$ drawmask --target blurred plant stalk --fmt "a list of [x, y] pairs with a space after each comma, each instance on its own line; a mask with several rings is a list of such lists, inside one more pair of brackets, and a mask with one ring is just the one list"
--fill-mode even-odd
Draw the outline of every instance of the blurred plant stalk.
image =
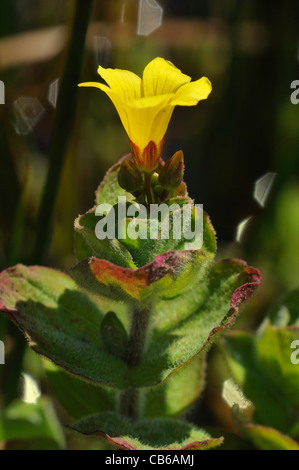
[[77, 84], [80, 79], [80, 72], [84, 54], [85, 46], [85, 42], [93, 0], [85, 0], [84, 2], [77, 0], [75, 14], [65, 66], [58, 98], [56, 116], [54, 123], [49, 149], [49, 167], [48, 174], [37, 219], [35, 244], [31, 261], [35, 263], [41, 263], [46, 253], [51, 234], [51, 227], [58, 188], [63, 167], [67, 148], [73, 128], [75, 118], [77, 95], [78, 93]]
[[[59, 184], [74, 123], [78, 91], [77, 84], [80, 79], [80, 73], [84, 55], [86, 36], [93, 4], [93, 0], [76, 0], [75, 5], [75, 12], [70, 37], [68, 50], [58, 98], [56, 114], [49, 146], [49, 167], [36, 224], [36, 235], [34, 247], [30, 262], [37, 265], [42, 262], [46, 255], [51, 237], [51, 229]], [[5, 402], [9, 404], [18, 394], [18, 385], [26, 343], [23, 338], [18, 335], [14, 351], [11, 355], [7, 370], [5, 389]]]

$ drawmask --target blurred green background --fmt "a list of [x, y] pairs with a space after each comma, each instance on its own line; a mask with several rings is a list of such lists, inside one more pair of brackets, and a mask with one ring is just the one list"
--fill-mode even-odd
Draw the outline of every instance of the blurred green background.
[[[150, 60], [159, 55], [169, 60], [194, 80], [206, 75], [212, 81], [213, 91], [208, 99], [191, 108], [176, 108], [166, 135], [164, 153], [165, 160], [180, 148], [184, 151], [186, 165], [185, 179], [190, 194], [209, 214], [217, 233], [219, 258], [229, 257], [240, 258], [260, 269], [263, 279], [262, 285], [242, 314], [238, 326], [256, 327], [276, 300], [284, 293], [299, 285], [299, 106], [291, 103], [291, 83], [299, 78], [299, 4], [294, 0], [242, 0], [158, 0], [94, 0], [83, 55], [72, 54], [70, 70], [82, 59], [79, 81], [97, 81], [97, 65], [127, 69], [139, 74]], [[0, 202], [0, 268], [4, 269], [19, 262], [43, 264], [66, 270], [75, 264], [73, 252], [73, 219], [94, 205], [94, 192], [108, 168], [130, 149], [128, 140], [115, 109], [105, 94], [93, 89], [80, 89], [69, 104], [70, 113], [65, 113], [55, 137], [56, 142], [67, 136], [57, 167], [57, 195], [53, 184], [49, 209], [49, 226], [44, 225], [47, 235], [37, 230], [42, 193], [51, 164], [49, 157], [57, 111], [57, 97], [65, 70], [73, 18], [77, 3], [72, 0], [0, 0], [0, 79], [5, 83], [5, 104], [0, 106], [0, 149], [1, 167]], [[0, 403], [8, 403], [18, 395], [16, 386], [7, 386], [18, 381], [20, 370], [33, 371], [42, 380], [41, 366], [31, 353], [26, 353], [24, 363], [21, 341], [14, 328], [0, 320], [0, 339], [6, 338], [7, 367], [0, 366]], [[47, 249], [35, 256], [39, 236]], [[10, 382], [8, 366], [14, 373], [14, 379]], [[249, 219], [242, 232], [240, 223]]]

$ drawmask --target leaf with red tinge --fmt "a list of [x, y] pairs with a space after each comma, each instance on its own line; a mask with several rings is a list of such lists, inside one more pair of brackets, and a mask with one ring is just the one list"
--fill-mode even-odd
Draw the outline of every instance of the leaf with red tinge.
[[128, 301], [132, 302], [148, 300], [152, 301], [156, 301], [158, 297], [164, 297], [169, 298], [177, 296], [192, 288], [206, 272], [209, 265], [209, 260], [203, 251], [187, 251], [175, 251], [164, 253], [156, 257], [154, 261], [136, 270], [117, 266], [107, 261], [94, 258], [81, 262], [72, 269], [71, 273], [75, 280], [83, 287], [93, 292], [107, 297], [116, 300]]
[[219, 445], [224, 441], [222, 437], [216, 438], [212, 438], [204, 431], [182, 420], [169, 418], [141, 419], [131, 419], [115, 412], [108, 412], [90, 416], [76, 423], [72, 428], [80, 433], [88, 435], [99, 435], [116, 446], [124, 450], [201, 450], [210, 449]]
[[156, 383], [158, 374], [161, 381], [165, 380], [168, 376], [198, 355], [203, 353], [217, 337], [233, 324], [242, 305], [248, 299], [259, 284], [261, 279], [259, 272], [254, 268], [247, 266], [245, 262], [238, 260], [224, 260], [213, 265], [209, 273], [195, 288], [176, 298], [159, 302], [154, 306], [153, 321], [153, 331], [145, 353], [140, 365], [131, 371], [131, 381], [137, 388], [146, 381], [148, 385]]
[[[24, 333], [33, 349], [72, 373], [94, 382], [106, 384], [119, 389], [131, 387], [151, 387], [166, 380], [173, 372], [191, 361], [193, 357], [203, 353], [214, 339], [234, 322], [239, 308], [261, 281], [258, 271], [237, 260], [229, 260], [214, 264], [208, 275], [199, 280], [195, 287], [184, 294], [175, 296], [170, 286], [163, 292], [163, 296], [171, 298], [158, 301], [152, 311], [152, 331], [144, 354], [138, 366], [130, 369], [125, 363], [114, 354], [108, 351], [100, 335], [100, 326], [103, 316], [101, 309], [102, 300], [91, 299], [85, 294], [79, 291], [73, 280], [65, 274], [49, 268], [17, 266], [0, 273], [0, 308]], [[179, 276], [174, 282], [169, 274], [170, 281], [175, 285], [178, 281], [184, 283], [184, 277], [181, 281]], [[157, 278], [165, 272], [153, 271]], [[150, 271], [149, 279], [154, 274]]]
[[123, 377], [127, 371], [127, 367], [125, 363], [114, 355], [109, 353], [105, 348], [100, 336], [100, 325], [103, 318], [103, 314], [96, 304], [87, 296], [78, 290], [77, 286], [71, 277], [57, 270], [36, 266], [28, 267], [19, 264], [0, 273], [0, 310], [5, 314], [19, 327], [26, 337], [32, 349], [50, 359], [56, 364], [79, 377], [99, 383], [113, 384], [121, 388], [127, 386]]

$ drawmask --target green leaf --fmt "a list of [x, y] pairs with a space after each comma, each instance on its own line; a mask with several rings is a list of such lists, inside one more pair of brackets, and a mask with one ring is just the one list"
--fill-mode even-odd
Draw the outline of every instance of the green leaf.
[[198, 399], [205, 385], [205, 358], [203, 354], [202, 356], [198, 357], [174, 373], [158, 387], [152, 389], [148, 392], [145, 392], [143, 413], [145, 417], [151, 418], [156, 417], [175, 417], [180, 416], [187, 411], [190, 406]]
[[[78, 260], [82, 261], [92, 257], [108, 261], [119, 266], [135, 269], [143, 266], [153, 261], [155, 257], [168, 251], [179, 250], [203, 250], [211, 262], [215, 254], [216, 246], [215, 233], [208, 216], [199, 208], [195, 208], [189, 203], [192, 229], [195, 233], [195, 219], [198, 220], [196, 236], [190, 239], [185, 238], [193, 235], [186, 232], [187, 223], [183, 226], [184, 217], [182, 208], [170, 213], [168, 217], [166, 212], [161, 214], [164, 218], [159, 223], [156, 218], [150, 219], [138, 219], [138, 225], [133, 217], [123, 218], [128, 207], [124, 207], [124, 214], [119, 215], [117, 206], [111, 207], [109, 214], [113, 211], [113, 223], [116, 227], [115, 238], [98, 239], [96, 235], [96, 226], [101, 217], [95, 215], [95, 208], [80, 216], [74, 222], [75, 234], [75, 252]], [[181, 227], [181, 233], [178, 239], [173, 237], [173, 224]], [[176, 198], [172, 202], [178, 205], [176, 200], [184, 198]], [[136, 215], [138, 216], [138, 209]]]
[[[215, 233], [208, 216], [199, 208], [194, 208], [190, 202], [183, 207], [178, 204], [178, 198], [170, 201], [177, 206], [176, 210], [174, 206], [169, 214], [165, 204], [161, 214], [158, 210], [150, 213], [148, 219], [139, 218], [139, 213], [137, 209], [138, 224], [131, 218], [124, 219], [123, 222], [124, 227], [119, 230], [122, 234], [121, 244], [125, 246], [130, 253], [136, 266], [140, 267], [154, 260], [155, 257], [169, 251], [180, 250], [200, 250], [204, 251], [211, 262], [215, 255], [216, 246]], [[186, 220], [185, 210], [190, 213], [190, 221], [192, 233], [188, 231], [188, 224]]]
[[254, 352], [255, 356], [255, 360], [258, 365], [260, 371], [264, 376], [268, 380], [278, 389], [281, 389], [286, 397], [287, 401], [295, 407], [299, 408], [299, 367], [291, 362], [291, 355], [293, 351], [290, 347], [294, 340], [299, 340], [299, 327], [294, 327], [284, 328], [272, 326], [267, 320], [256, 337]]
[[297, 289], [287, 293], [282, 299], [280, 299], [277, 303], [271, 310], [269, 313], [269, 317], [272, 324], [278, 326], [299, 326], [299, 289]]
[[[141, 217], [138, 210], [139, 206], [132, 195], [119, 187], [117, 176], [121, 163], [131, 155], [127, 155], [109, 170], [96, 193], [96, 204], [110, 204], [115, 212], [115, 222], [116, 226], [121, 221], [122, 225], [116, 233], [114, 240], [97, 240], [95, 233], [95, 219], [94, 215], [95, 207], [84, 216], [77, 218], [75, 222], [75, 247], [79, 261], [92, 257], [106, 260], [123, 267], [141, 267], [153, 261], [155, 257], [166, 252], [176, 250], [203, 250], [212, 262], [216, 248], [215, 233], [208, 216], [199, 208], [193, 206], [192, 201], [188, 196], [177, 196], [170, 199], [163, 207], [167, 205], [173, 207], [173, 211], [169, 215], [162, 210], [159, 217], [151, 212], [146, 219]], [[134, 214], [127, 217], [118, 213], [117, 205], [119, 196], [126, 199], [126, 209], [135, 207], [135, 214], [138, 218], [138, 224], [135, 225]], [[197, 228], [196, 235], [190, 239], [186, 239], [192, 234], [187, 234], [187, 222], [183, 213], [187, 205], [191, 210], [191, 227], [193, 231]], [[181, 227], [182, 235], [177, 238], [173, 238], [173, 226], [178, 223]], [[147, 238], [133, 235], [143, 230]], [[199, 221], [200, 230], [195, 224], [195, 220]], [[128, 235], [128, 228], [132, 233]], [[156, 231], [152, 228], [157, 225]]]
[[176, 297], [195, 286], [196, 284], [205, 274], [209, 265], [209, 260], [203, 251], [189, 251], [175, 251], [164, 253], [156, 257], [153, 262], [135, 270], [119, 267], [107, 261], [94, 258], [84, 261], [72, 268], [71, 273], [78, 284], [92, 292], [112, 299], [130, 302], [142, 302], [146, 300], [153, 302], [157, 296], [168, 298]]
[[213, 439], [204, 431], [182, 420], [168, 418], [146, 419], [134, 420], [118, 414], [114, 412], [108, 412], [91, 416], [76, 423], [72, 428], [81, 433], [89, 435], [99, 435], [103, 437], [109, 442], [122, 449], [129, 450], [201, 450], [213, 448], [221, 444], [222, 438]]
[[115, 409], [116, 405], [116, 394], [114, 389], [107, 388], [88, 382], [66, 372], [49, 361], [44, 361], [44, 365], [50, 386], [55, 396], [71, 417], [79, 419], [92, 414]]
[[[259, 274], [255, 269], [249, 268], [242, 262], [234, 260], [215, 264], [210, 273], [195, 289], [169, 301], [160, 301], [154, 309], [152, 321], [153, 331], [146, 351], [138, 367], [130, 369], [125, 363], [107, 350], [100, 334], [100, 325], [103, 315], [96, 302], [101, 306], [102, 300], [92, 300], [78, 289], [73, 280], [65, 274], [50, 268], [17, 266], [0, 273], [0, 308], [24, 333], [33, 349], [72, 373], [90, 381], [122, 389], [132, 386], [139, 387], [151, 387], [165, 380], [174, 370], [179, 368], [206, 349], [214, 338], [235, 320], [239, 306], [252, 292], [259, 282]], [[157, 276], [165, 274], [162, 270]], [[178, 252], [182, 256], [186, 252]]]
[[166, 379], [174, 370], [178, 369], [193, 358], [207, 349], [219, 334], [232, 325], [236, 318], [239, 309], [243, 302], [249, 297], [260, 282], [260, 277], [257, 270], [247, 267], [245, 263], [237, 260], [228, 260], [214, 264], [208, 276], [193, 290], [173, 300], [160, 302], [155, 306], [153, 316], [153, 329], [148, 346], [140, 365], [130, 372], [131, 380], [134, 386], [139, 387], [153, 385]]
[[299, 444], [288, 436], [283, 434], [275, 429], [270, 427], [253, 424], [247, 424], [242, 426], [242, 430], [245, 435], [253, 442], [258, 449], [263, 450], [299, 450]]
[[123, 377], [128, 368], [125, 363], [107, 351], [101, 339], [100, 326], [103, 314], [92, 300], [80, 291], [72, 279], [68, 275], [53, 269], [35, 266], [31, 267], [18, 266], [10, 268], [0, 274], [0, 308], [24, 333], [32, 349], [46, 357], [50, 358], [53, 362], [74, 374], [98, 383], [112, 383], [124, 388], [126, 383]]
[[135, 269], [136, 267], [128, 250], [116, 239], [112, 239], [106, 238], [102, 240], [97, 238], [95, 232], [96, 225], [100, 217], [95, 215], [95, 208], [89, 211], [85, 214], [80, 216], [75, 220], [74, 225], [75, 236], [74, 245], [76, 257], [80, 261], [87, 259], [91, 257], [95, 257], [109, 261], [123, 267], [127, 267]]
[[289, 433], [290, 436], [298, 440], [296, 441], [299, 441], [299, 418], [292, 428]]
[[0, 442], [6, 442], [14, 440], [33, 439], [40, 439], [45, 438], [50, 439], [57, 443], [61, 449], [65, 447], [65, 441], [63, 433], [50, 400], [43, 397], [35, 404], [27, 404], [20, 400], [16, 400], [12, 403], [0, 413]]
[[[143, 401], [143, 415], [148, 418], [159, 417], [176, 417], [182, 415], [198, 398], [204, 386], [205, 357], [198, 357], [185, 367], [180, 369], [158, 387], [144, 392]], [[80, 379], [66, 372], [49, 361], [44, 361], [44, 365], [50, 386], [55, 396], [68, 413], [73, 417], [78, 419], [101, 412], [114, 410], [117, 406], [116, 393], [113, 389], [96, 385]]]
[[286, 429], [289, 415], [291, 411], [290, 407], [281, 392], [272, 389], [272, 384], [268, 382], [258, 368], [253, 355], [253, 334], [245, 331], [233, 330], [225, 335], [225, 346], [224, 353], [231, 373], [236, 381], [240, 386], [246, 398], [250, 400], [254, 405], [254, 411], [255, 421], [259, 423], [264, 424], [282, 429]]
[[223, 352], [226, 356], [227, 363], [234, 378], [241, 387], [244, 394], [254, 405], [253, 421], [258, 424], [273, 427], [284, 433], [288, 434], [298, 418], [299, 388], [299, 370], [297, 365], [292, 364], [291, 359], [292, 350], [291, 345], [292, 341], [299, 338], [299, 329], [294, 327], [283, 328], [270, 325], [269, 320], [265, 322], [256, 334], [238, 330], [230, 332], [225, 336]]

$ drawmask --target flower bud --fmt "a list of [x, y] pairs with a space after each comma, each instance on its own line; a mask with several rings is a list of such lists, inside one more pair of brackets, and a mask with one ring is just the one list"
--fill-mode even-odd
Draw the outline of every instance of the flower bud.
[[121, 165], [118, 174], [118, 182], [121, 187], [122, 188], [129, 192], [133, 192], [139, 189], [143, 186], [143, 178], [136, 165], [132, 160], [124, 160]]
[[164, 188], [160, 185], [156, 185], [153, 190], [154, 194], [160, 198], [164, 195], [162, 194], [165, 193], [165, 188]]
[[159, 184], [159, 174], [156, 172], [154, 172], [151, 177], [151, 186], [154, 187]]
[[180, 185], [182, 181], [184, 172], [184, 159], [183, 152], [180, 150], [175, 153], [165, 164], [162, 168], [159, 175], [159, 182], [164, 188], [168, 190], [172, 190], [177, 189]]

